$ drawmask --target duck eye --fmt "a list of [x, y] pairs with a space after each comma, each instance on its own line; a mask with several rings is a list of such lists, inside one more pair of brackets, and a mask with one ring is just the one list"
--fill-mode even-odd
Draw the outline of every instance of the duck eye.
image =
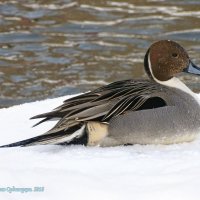
[[177, 56], [178, 58], [178, 54], [176, 53], [172, 53], [172, 56], [176, 58]]

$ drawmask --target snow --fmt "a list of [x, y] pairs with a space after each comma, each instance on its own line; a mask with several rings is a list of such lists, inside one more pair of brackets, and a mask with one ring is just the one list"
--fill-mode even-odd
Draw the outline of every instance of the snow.
[[[200, 198], [200, 138], [197, 138], [194, 142], [174, 145], [146, 145], [124, 146], [106, 148], [75, 146], [64, 147], [49, 145], [45, 146], [5, 148], [0, 149], [0, 199], [6, 200], [9, 199], [24, 199], [51, 200], [60, 199], [75, 200], [79, 199], [96, 200], [120, 200], [124, 199], [149, 200], [167, 200], [171, 199], [182, 200], [196, 200]], [[62, 101], [71, 96], [24, 104], [0, 110], [0, 123], [1, 127], [0, 136], [0, 145], [18, 141], [24, 139], [41, 134], [53, 126], [54, 122], [45, 123], [35, 128], [30, 128], [38, 120], [28, 120], [31, 116], [49, 111], [60, 105]], [[24, 188], [32, 189], [35, 187], [44, 187], [44, 191], [38, 192], [17, 192], [16, 188]], [[11, 188], [16, 189], [12, 193]]]

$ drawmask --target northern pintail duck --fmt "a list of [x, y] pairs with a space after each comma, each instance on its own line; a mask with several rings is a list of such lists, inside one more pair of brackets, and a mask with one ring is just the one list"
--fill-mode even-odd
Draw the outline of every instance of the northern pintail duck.
[[66, 100], [62, 105], [50, 112], [42, 114], [32, 117], [32, 119], [43, 118], [37, 125], [41, 123], [55, 118], [59, 118], [57, 124], [49, 131], [39, 136], [18, 142], [3, 146], [3, 147], [24, 146], [43, 144], [59, 144], [63, 145], [76, 144], [83, 144], [89, 146], [111, 146], [133, 144], [169, 144], [193, 141], [199, 132], [200, 134], [200, 105], [196, 95], [185, 84], [175, 77], [178, 73], [183, 72], [200, 75], [200, 68], [192, 63], [186, 51], [180, 45], [173, 41], [165, 40], [153, 43], [148, 50], [144, 58], [144, 63], [145, 71], [151, 80], [124, 80], [115, 82], [99, 88], [93, 91], [82, 94]]

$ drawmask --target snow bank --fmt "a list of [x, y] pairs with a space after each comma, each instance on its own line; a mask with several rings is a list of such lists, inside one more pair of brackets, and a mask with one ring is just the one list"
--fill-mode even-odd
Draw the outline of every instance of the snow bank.
[[[0, 199], [6, 200], [7, 199], [36, 199], [47, 200], [63, 199], [72, 200], [77, 199], [98, 200], [119, 200], [126, 199], [144, 200], [148, 199], [159, 200], [167, 200], [171, 199], [182, 200], [197, 200], [200, 196], [200, 138], [193, 142], [176, 145], [165, 146], [161, 145], [149, 145], [143, 146], [139, 145], [123, 147], [102, 148], [94, 147], [72, 146], [68, 147], [50, 146], [52, 145], [21, 148], [8, 148], [0, 149]], [[6, 144], [38, 135], [52, 127], [55, 122], [51, 122], [45, 123], [35, 128], [30, 127], [38, 120], [28, 120], [31, 116], [48, 111], [60, 105], [66, 97], [25, 104], [5, 109], [0, 109], [0, 124], [1, 128], [0, 135], [0, 145]], [[29, 191], [35, 187], [44, 187], [44, 191], [38, 192]], [[23, 192], [18, 188], [28, 188], [27, 192]]]

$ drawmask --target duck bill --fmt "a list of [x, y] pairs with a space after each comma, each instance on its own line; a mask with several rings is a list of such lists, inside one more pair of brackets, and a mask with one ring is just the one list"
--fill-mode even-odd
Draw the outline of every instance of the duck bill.
[[200, 75], [200, 67], [196, 66], [195, 64], [190, 61], [190, 62], [187, 68], [183, 70], [185, 71], [184, 72], [192, 74]]

